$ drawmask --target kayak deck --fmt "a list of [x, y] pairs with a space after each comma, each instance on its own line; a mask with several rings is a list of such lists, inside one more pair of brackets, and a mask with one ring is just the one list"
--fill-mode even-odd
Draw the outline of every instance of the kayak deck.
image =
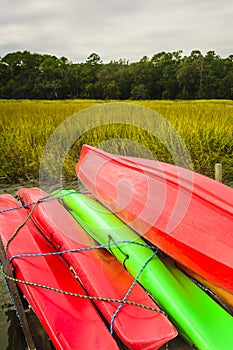
[[206, 177], [188, 170], [164, 163], [151, 160], [110, 154], [84, 144], [76, 170], [79, 178], [89, 191], [93, 193], [96, 197], [100, 201], [127, 224], [153, 244], [185, 266], [206, 279], [233, 294], [233, 241], [232, 237], [233, 227], [233, 189]]

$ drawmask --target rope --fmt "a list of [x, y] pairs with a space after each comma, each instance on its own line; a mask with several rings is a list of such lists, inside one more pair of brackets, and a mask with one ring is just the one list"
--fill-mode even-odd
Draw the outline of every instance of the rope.
[[[20, 321], [20, 316], [17, 308], [13, 297], [12, 294], [11, 290], [7, 282], [7, 280], [4, 276], [3, 274], [5, 285], [9, 294], [9, 295], [11, 302], [12, 305], [16, 314], [17, 317]], [[3, 265], [0, 261], [0, 270], [4, 269], [3, 268]]]
[[63, 290], [49, 286], [29, 281], [27, 281], [19, 279], [12, 277], [5, 273], [3, 266], [1, 264], [0, 269], [0, 271], [4, 277], [5, 278], [16, 282], [21, 284], [26, 285], [33, 287], [36, 287], [44, 289], [62, 294], [74, 297], [79, 297], [85, 299], [91, 299], [89, 300], [117, 303], [121, 303], [138, 307], [152, 311], [163, 313], [164, 313], [162, 310], [142, 304], [131, 301], [124, 300], [104, 297], [85, 295], [79, 293], [75, 293], [70, 291]]
[[115, 320], [116, 317], [120, 311], [123, 305], [133, 289], [133, 288], [137, 282], [140, 276], [144, 270], [146, 266], [153, 258], [157, 253], [158, 252], [158, 248], [144, 263], [134, 280], [132, 284], [128, 290], [120, 304], [112, 317], [110, 324], [110, 332], [112, 335], [113, 331], [113, 324]]
[[[22, 209], [35, 205], [37, 203], [44, 202], [52, 200], [52, 201], [55, 200], [59, 199], [72, 194], [78, 194], [76, 193], [83, 194], [90, 194], [90, 192], [72, 191], [73, 192], [65, 193], [65, 194], [54, 197], [49, 196], [42, 197], [36, 201], [34, 202], [23, 204], [18, 206], [0, 210], [0, 214], [3, 213], [5, 213], [11, 211]], [[57, 194], [55, 193], [60, 191], [61, 190], [58, 190], [53, 193], [53, 195]]]
[[108, 248], [114, 245], [118, 246], [120, 244], [124, 244], [128, 243], [138, 245], [142, 247], [148, 248], [152, 249], [157, 252], [158, 248], [154, 246], [152, 246], [135, 241], [125, 240], [120, 240], [115, 242], [99, 245], [97, 245], [89, 247], [85, 247], [74, 249], [59, 251], [44, 253], [26, 253], [18, 254], [13, 256], [9, 259], [9, 263], [11, 263], [13, 259], [28, 257], [46, 257], [56, 255], [62, 255], [70, 253], [77, 253], [85, 251], [91, 251], [89, 250]]
[[[115, 312], [112, 317], [110, 324], [110, 333], [113, 334], [113, 326], [115, 319], [119, 313], [123, 305], [127, 304], [143, 308], [148, 310], [153, 311], [159, 312], [165, 314], [162, 310], [131, 301], [126, 301], [132, 291], [140, 276], [144, 270], [146, 266], [158, 252], [158, 248], [153, 247], [154, 252], [144, 263], [122, 300], [110, 298], [93, 296], [88, 296], [70, 292], [47, 286], [36, 283], [21, 280], [13, 278], [15, 282], [46, 289], [68, 295], [73, 296], [89, 299], [97, 301], [97, 300], [107, 302], [115, 302], [120, 304]], [[43, 253], [24, 253], [12, 256], [9, 260], [9, 264], [15, 259], [31, 257], [46, 257], [56, 255], [63, 255], [69, 253], [77, 253], [85, 251], [89, 251], [95, 249], [99, 249], [108, 248], [114, 245], [119, 248], [119, 244], [124, 244], [129, 243], [138, 245], [146, 248], [150, 248], [149, 245], [138, 242], [131, 241], [127, 240], [121, 240], [116, 242], [114, 241], [111, 243], [86, 247], [55, 252]], [[13, 279], [9, 276], [4, 272], [2, 267], [1, 271], [5, 278]]]
[[[73, 192], [66, 193], [62, 195], [54, 197], [52, 197], [49, 195], [42, 197], [36, 201], [31, 203], [27, 203], [19, 206], [6, 209], [0, 210], [0, 213], [4, 213], [14, 210], [24, 209], [28, 207], [33, 206], [27, 217], [22, 223], [23, 224], [19, 225], [12, 235], [8, 240], [6, 243], [5, 249], [6, 253], [9, 247], [9, 244], [14, 238], [17, 234], [20, 229], [24, 226], [31, 216], [33, 212], [36, 208], [39, 203], [48, 201], [52, 200], [56, 200], [64, 197], [71, 194], [78, 193], [87, 194], [90, 192], [81, 192], [71, 191]], [[56, 195], [56, 192], [60, 191], [58, 190], [54, 192], [54, 195]]]
[[[122, 300], [103, 297], [86, 295], [81, 294], [63, 290], [33, 282], [21, 280], [14, 277], [9, 276], [4, 270], [3, 266], [0, 267], [0, 271], [3, 275], [5, 279], [13, 280], [17, 283], [45, 289], [66, 295], [73, 296], [96, 301], [113, 302], [119, 303], [119, 305], [112, 317], [110, 324], [110, 333], [113, 334], [113, 328], [114, 322], [121, 309], [123, 305], [127, 304], [139, 307], [153, 311], [164, 313], [163, 311], [157, 308], [150, 307], [142, 304], [126, 300], [129, 296], [145, 268], [146, 266], [158, 252], [158, 248], [145, 244], [135, 241], [123, 240], [115, 242], [111, 239], [113, 241], [106, 244], [101, 245], [97, 245], [90, 247], [84, 247], [76, 249], [72, 249], [63, 251], [59, 251], [46, 253], [25, 253], [19, 254], [12, 256], [9, 260], [10, 264], [13, 260], [13, 259], [29, 257], [42, 257], [56, 255], [62, 255], [68, 253], [74, 253], [96, 249], [109, 248], [114, 245], [119, 249], [119, 244], [129, 243], [152, 249], [154, 252], [144, 263]], [[12, 210], [16, 210], [32, 206], [32, 208], [28, 215], [25, 219], [16, 229], [6, 243], [5, 250], [7, 252], [10, 243], [16, 236], [19, 231], [27, 222], [31, 217], [38, 204], [39, 203], [51, 200], [56, 200], [65, 196], [76, 193], [78, 192], [74, 191], [59, 196], [53, 197], [47, 195], [39, 199], [35, 202], [3, 210], [0, 210], [0, 213], [8, 212]], [[125, 259], [129, 258], [128, 254]], [[55, 192], [53, 195], [57, 194]]]
[[[126, 264], [126, 260], [129, 259], [129, 255], [124, 253], [122, 249], [120, 248], [118, 244], [120, 243], [118, 242], [114, 242], [113, 238], [112, 239], [111, 235], [109, 235], [109, 244], [112, 240], [113, 243], [115, 243], [115, 244], [118, 249], [125, 257], [125, 258], [122, 264], [123, 264], [124, 267], [127, 271]], [[113, 252], [110, 247], [109, 249], [113, 256], [115, 256], [114, 252]]]
[[11, 211], [22, 209], [24, 209], [31, 206], [35, 205], [36, 203], [43, 202], [51, 200], [55, 200], [56, 198], [46, 196], [49, 198], [43, 197], [47, 199], [42, 199], [42, 198], [38, 200], [35, 202], [33, 202], [21, 205], [14, 207], [9, 208], [0, 210], [0, 213], [5, 213]]
[[24, 221], [18, 226], [6, 243], [5, 250], [6, 253], [7, 251], [10, 243], [14, 238], [22, 227], [25, 225], [32, 215], [38, 204], [41, 200], [44, 200], [48, 198], [50, 196], [46, 195], [48, 196], [43, 197], [39, 200], [35, 202], [31, 210], [28, 214]]

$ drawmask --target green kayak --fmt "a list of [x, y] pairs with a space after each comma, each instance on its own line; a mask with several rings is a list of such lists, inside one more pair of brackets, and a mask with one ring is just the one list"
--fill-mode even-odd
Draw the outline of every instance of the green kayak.
[[[159, 305], [166, 313], [178, 330], [180, 335], [184, 337], [190, 344], [194, 344], [198, 349], [205, 350], [222, 350], [231, 349], [233, 345], [233, 317], [228, 313], [173, 264], [168, 261], [163, 261], [156, 255], [154, 250], [146, 245], [145, 241], [111, 212], [99, 203], [88, 197], [70, 190], [61, 190], [55, 196], [64, 196], [60, 200], [75, 218], [92, 237], [101, 244], [111, 244], [108, 248], [108, 249], [125, 267], [131, 275], [135, 278], [140, 274], [138, 280], [141, 284], [153, 297]], [[113, 244], [112, 243], [122, 241], [127, 241]]]

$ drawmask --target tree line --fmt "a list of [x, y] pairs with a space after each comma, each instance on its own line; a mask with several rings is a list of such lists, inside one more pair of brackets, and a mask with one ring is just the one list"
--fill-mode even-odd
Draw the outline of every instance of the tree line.
[[213, 51], [209, 51], [204, 55], [198, 50], [194, 50], [187, 56], [182, 56], [182, 50], [173, 52], [160, 52], [155, 54], [150, 58], [145, 56], [137, 62], [130, 63], [125, 59], [121, 59], [104, 64], [98, 54], [93, 53], [88, 56], [85, 62], [79, 63], [73, 63], [65, 57], [58, 58], [52, 55], [46, 54], [31, 53], [28, 51], [8, 53], [4, 57], [0, 57], [0, 98], [5, 99], [96, 99], [194, 99], [233, 99], [233, 54], [224, 59]]

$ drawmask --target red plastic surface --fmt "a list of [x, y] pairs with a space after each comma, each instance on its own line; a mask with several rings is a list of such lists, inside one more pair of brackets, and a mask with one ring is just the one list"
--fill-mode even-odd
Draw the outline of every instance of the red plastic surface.
[[83, 183], [101, 202], [141, 235], [182, 264], [213, 283], [233, 293], [233, 189], [206, 177], [185, 169], [156, 161], [131, 157], [116, 156], [99, 150], [84, 144], [82, 150], [80, 160], [76, 167], [77, 174]]
[[[62, 350], [87, 349], [91, 350], [96, 349], [118, 349], [117, 345], [103, 321], [95, 309], [91, 301], [77, 297], [69, 296], [37, 287], [28, 286], [19, 283], [19, 286], [29, 302], [56, 348]], [[64, 259], [56, 255], [57, 256], [13, 259], [12, 264], [16, 278], [84, 295], [86, 294], [84, 290], [75, 278]], [[9, 244], [8, 258], [17, 254], [28, 253], [43, 253], [55, 251], [53, 247], [35, 227], [31, 221], [28, 221], [19, 231], [16, 236]], [[0, 233], [4, 245], [20, 224], [24, 221], [28, 214], [25, 209], [19, 209], [0, 214]], [[0, 210], [6, 209], [20, 205], [11, 195], [0, 195]]]
[[[133, 279], [117, 260], [103, 248], [98, 250], [84, 251], [80, 253], [73, 253], [64, 255], [64, 257], [75, 270], [86, 290], [91, 295], [122, 300], [133, 282]], [[124, 305], [115, 319], [113, 328], [118, 335], [127, 346], [131, 349], [156, 349], [177, 335], [177, 331], [163, 314], [129, 305]], [[57, 249], [62, 250], [75, 249], [97, 245], [86, 233], [66, 210], [55, 200], [38, 203], [32, 215], [32, 219], [40, 229], [53, 243]], [[157, 307], [142, 288], [136, 284], [127, 300], [154, 307]], [[37, 188], [32, 188], [28, 189], [20, 189], [17, 193], [23, 203], [31, 203], [46, 195], [46, 193]], [[109, 323], [119, 304], [111, 302], [95, 301], [96, 305]]]

